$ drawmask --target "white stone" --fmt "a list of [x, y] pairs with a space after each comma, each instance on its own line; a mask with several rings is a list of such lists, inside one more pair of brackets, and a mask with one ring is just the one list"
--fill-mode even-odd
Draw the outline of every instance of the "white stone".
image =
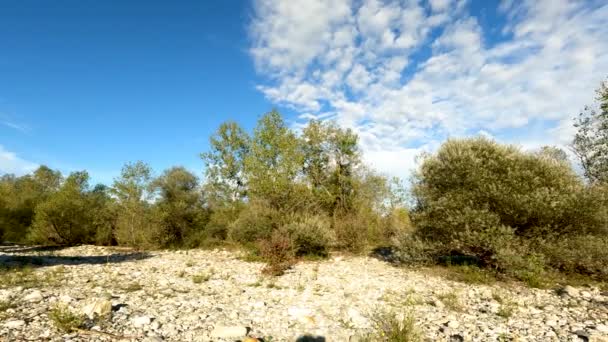
[[211, 333], [211, 338], [234, 338], [243, 337], [247, 335], [247, 328], [242, 326], [215, 326]]
[[136, 327], [143, 327], [150, 324], [151, 322], [151, 318], [147, 316], [139, 316], [135, 317], [131, 320], [133, 325]]
[[102, 317], [106, 316], [110, 314], [112, 309], [112, 305], [110, 301], [106, 299], [95, 299], [85, 305], [81, 311], [85, 315], [90, 319], [97, 317]]
[[4, 324], [5, 327], [11, 329], [17, 329], [25, 325], [25, 321], [21, 320], [11, 320], [13, 321], [9, 321]]
[[41, 292], [37, 290], [35, 290], [33, 291], [24, 297], [24, 300], [28, 302], [39, 302], [43, 300], [43, 297]]
[[608, 326], [603, 324], [599, 324], [595, 326], [595, 330], [602, 333], [608, 333]]

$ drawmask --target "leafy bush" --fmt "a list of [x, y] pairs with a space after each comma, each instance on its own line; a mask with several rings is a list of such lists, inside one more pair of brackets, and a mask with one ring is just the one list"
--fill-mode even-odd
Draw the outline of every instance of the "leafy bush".
[[500, 225], [513, 228], [518, 235], [528, 234], [532, 236], [544, 233], [543, 229], [548, 226], [555, 232], [580, 232], [600, 229], [594, 219], [595, 213], [585, 213], [580, 202], [586, 198], [584, 184], [568, 164], [554, 159], [520, 151], [518, 148], [499, 144], [484, 138], [459, 140], [447, 140], [436, 154], [425, 157], [420, 171], [416, 176], [414, 191], [419, 208], [414, 218], [415, 224], [430, 235], [449, 239], [456, 233], [465, 229], [481, 230]]
[[236, 221], [231, 224], [229, 232], [229, 237], [234, 241], [247, 244], [260, 240], [264, 240], [269, 238], [274, 230], [277, 229], [280, 224], [281, 215], [278, 211], [261, 202], [252, 202], [245, 209], [241, 211]]
[[338, 247], [353, 252], [361, 252], [367, 245], [368, 225], [369, 224], [356, 215], [352, 214], [350, 215], [341, 215], [333, 217], [333, 225], [336, 237]]
[[295, 216], [286, 224], [280, 228], [290, 236], [295, 252], [296, 256], [308, 255], [327, 256], [329, 248], [334, 239], [329, 220], [324, 217], [316, 215], [303, 215], [299, 216]]
[[[477, 265], [494, 269], [526, 282], [532, 286], [541, 286], [550, 266], [564, 271], [592, 274], [602, 277], [606, 270], [602, 263], [606, 259], [607, 241], [607, 198], [605, 188], [586, 186], [565, 161], [540, 153], [526, 153], [513, 146], [501, 145], [484, 138], [449, 140], [433, 155], [427, 155], [415, 177], [413, 191], [416, 202], [413, 221], [417, 229], [414, 235], [400, 241], [402, 259], [440, 260], [446, 256], [458, 255], [475, 261]], [[538, 241], [550, 241], [542, 244]]]
[[537, 243], [538, 250], [546, 256], [548, 264], [556, 269], [566, 273], [577, 273], [592, 276], [602, 281], [608, 281], [608, 237], [601, 237], [589, 235], [583, 235], [581, 236], [568, 237], [560, 239], [546, 240]]

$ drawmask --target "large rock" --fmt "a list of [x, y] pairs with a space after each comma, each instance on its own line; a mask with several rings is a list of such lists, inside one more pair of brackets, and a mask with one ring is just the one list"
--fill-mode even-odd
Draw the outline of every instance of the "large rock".
[[246, 327], [242, 326], [215, 326], [211, 333], [211, 338], [235, 338], [242, 337], [246, 336], [248, 331]]
[[4, 326], [9, 329], [16, 329], [20, 328], [25, 325], [25, 321], [21, 320], [12, 320], [5, 323]]
[[575, 298], [579, 296], [580, 293], [579, 290], [571, 286], [567, 285], [559, 290], [559, 294], [562, 296], [567, 296]]
[[82, 313], [90, 319], [94, 319], [97, 315], [97, 317], [104, 317], [111, 314], [112, 309], [112, 305], [110, 301], [106, 299], [101, 298], [95, 299], [90, 302], [81, 309]]
[[24, 300], [28, 302], [39, 302], [43, 300], [43, 296], [41, 292], [39, 290], [35, 290], [31, 292], [24, 297]]

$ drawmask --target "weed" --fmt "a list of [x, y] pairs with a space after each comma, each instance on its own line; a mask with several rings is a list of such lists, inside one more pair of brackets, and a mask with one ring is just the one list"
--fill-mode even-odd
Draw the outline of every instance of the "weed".
[[383, 312], [375, 315], [372, 319], [374, 330], [374, 332], [362, 338], [361, 341], [366, 342], [374, 342], [378, 341], [387, 342], [415, 342], [422, 341], [422, 337], [421, 333], [416, 326], [415, 318], [412, 312], [407, 312], [401, 315], [396, 314], [392, 312]]
[[460, 301], [457, 293], [453, 291], [449, 292], [438, 295], [438, 297], [445, 306], [449, 309], [453, 311], [462, 311], [463, 309], [462, 303]]
[[192, 276], [192, 279], [195, 284], [200, 284], [200, 283], [209, 281], [211, 279], [211, 275], [209, 274], [199, 274]]
[[82, 327], [84, 323], [83, 317], [73, 312], [65, 305], [57, 305], [51, 309], [49, 313], [49, 317], [55, 326], [60, 330], [64, 332], [71, 332], [78, 329]]

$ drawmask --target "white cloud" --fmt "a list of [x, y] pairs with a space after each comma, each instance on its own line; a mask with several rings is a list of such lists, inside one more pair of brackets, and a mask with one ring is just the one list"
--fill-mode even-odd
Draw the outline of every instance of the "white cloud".
[[0, 174], [10, 174], [21, 175], [29, 173], [35, 170], [38, 166], [37, 164], [20, 158], [14, 153], [6, 150], [1, 144], [0, 146]]
[[359, 132], [367, 160], [382, 170], [400, 176], [413, 166], [413, 153], [435, 148], [447, 136], [460, 136], [479, 132], [528, 147], [546, 144], [566, 145], [572, 136], [571, 119], [586, 104], [593, 101], [593, 91], [608, 72], [608, 7], [605, 1], [545, 0], [503, 1], [496, 10], [507, 22], [496, 31], [504, 33], [500, 40], [490, 35], [496, 28], [482, 27], [478, 19], [470, 14], [466, 0], [352, 1], [346, 0], [324, 1], [300, 0], [284, 1], [258, 0], [251, 30], [252, 43], [251, 52], [257, 68], [267, 79], [259, 88], [272, 102], [288, 106], [309, 117], [323, 115]]

